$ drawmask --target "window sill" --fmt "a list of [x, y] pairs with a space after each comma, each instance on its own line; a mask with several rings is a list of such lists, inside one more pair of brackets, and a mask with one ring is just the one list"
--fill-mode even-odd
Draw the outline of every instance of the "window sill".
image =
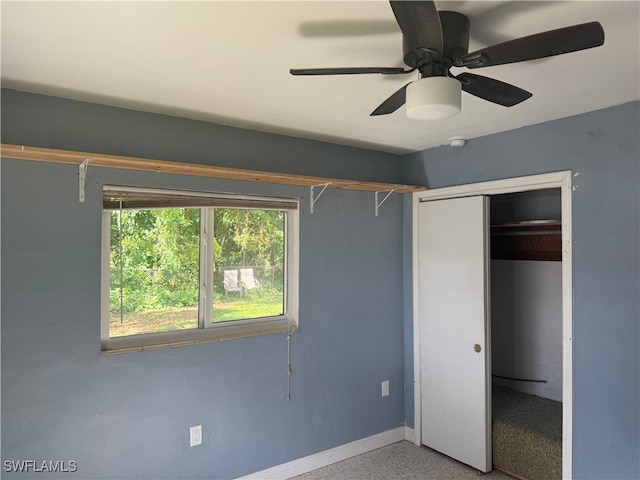
[[291, 325], [286, 318], [264, 322], [264, 325], [258, 325], [254, 322], [250, 324], [237, 324], [221, 325], [208, 329], [197, 329], [120, 337], [103, 340], [101, 347], [101, 355], [110, 355], [178, 347], [236, 339], [241, 338], [296, 331], [297, 327]]

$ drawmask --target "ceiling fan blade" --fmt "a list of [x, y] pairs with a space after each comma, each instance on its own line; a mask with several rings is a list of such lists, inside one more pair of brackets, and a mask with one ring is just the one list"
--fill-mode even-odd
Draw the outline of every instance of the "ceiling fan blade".
[[478, 68], [538, 59], [587, 49], [603, 45], [604, 41], [604, 32], [600, 23], [596, 22], [582, 24], [544, 32], [516, 39], [482, 49], [465, 55], [455, 61], [454, 66], [465, 66], [469, 68]]
[[414, 70], [406, 70], [402, 68], [384, 67], [355, 67], [351, 68], [323, 68], [301, 69], [290, 69], [290, 73], [295, 76], [308, 75], [338, 75], [361, 74], [384, 74], [388, 75], [409, 73]]
[[411, 82], [408, 83], [394, 93], [375, 109], [369, 116], [375, 116], [389, 114], [394, 112], [403, 105], [406, 101], [406, 88]]
[[440, 19], [437, 9], [433, 1], [390, 1], [391, 7], [401, 30], [404, 36], [410, 45], [412, 50], [420, 47], [427, 48], [434, 50], [441, 54], [443, 50], [443, 37]]
[[455, 77], [461, 82], [463, 91], [483, 99], [503, 106], [510, 107], [520, 103], [532, 96], [532, 93], [510, 84], [490, 78], [470, 73], [463, 73]]

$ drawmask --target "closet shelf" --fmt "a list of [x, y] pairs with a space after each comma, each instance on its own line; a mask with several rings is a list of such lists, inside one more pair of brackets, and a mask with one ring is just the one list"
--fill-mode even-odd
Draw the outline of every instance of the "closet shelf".
[[516, 260], [562, 261], [562, 236], [561, 221], [557, 219], [550, 220], [539, 220], [516, 222], [508, 222], [491, 225], [491, 259]]

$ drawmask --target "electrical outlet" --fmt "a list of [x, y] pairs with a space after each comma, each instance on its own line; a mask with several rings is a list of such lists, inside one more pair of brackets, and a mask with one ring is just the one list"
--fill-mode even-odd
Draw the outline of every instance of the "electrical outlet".
[[381, 393], [382, 397], [388, 396], [389, 394], [389, 382], [390, 381], [386, 380], [381, 383]]
[[190, 427], [190, 445], [191, 447], [199, 445], [203, 444], [202, 443], [202, 425], [198, 425], [196, 426]]

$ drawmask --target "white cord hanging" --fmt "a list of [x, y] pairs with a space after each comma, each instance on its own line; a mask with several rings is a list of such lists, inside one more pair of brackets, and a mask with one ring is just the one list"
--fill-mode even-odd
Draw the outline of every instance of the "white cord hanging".
[[287, 401], [291, 401], [291, 377], [292, 373], [291, 360], [291, 338], [294, 332], [290, 331], [287, 336], [288, 363], [287, 370], [287, 398], [286, 396]]
[[287, 401], [291, 401], [291, 386], [292, 364], [291, 339], [296, 330], [294, 324], [294, 320], [290, 318], [289, 321], [289, 330], [287, 336], [287, 353], [288, 357], [287, 372], [287, 395], [286, 397]]

